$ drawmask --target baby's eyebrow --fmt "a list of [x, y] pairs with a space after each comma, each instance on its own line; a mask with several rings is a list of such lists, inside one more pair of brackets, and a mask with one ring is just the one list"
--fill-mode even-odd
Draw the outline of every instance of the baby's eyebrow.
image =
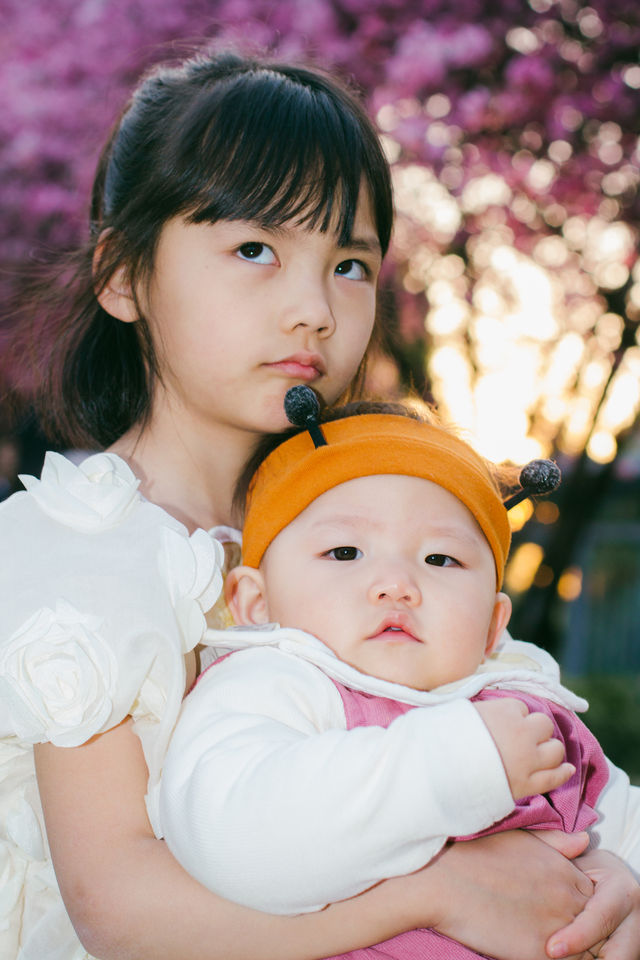
[[444, 541], [445, 545], [449, 542], [464, 547], [476, 548], [481, 544], [486, 542], [485, 536], [480, 529], [468, 529], [465, 527], [443, 523], [444, 524], [432, 523], [422, 532], [427, 540], [431, 538]]
[[[316, 520], [312, 525], [311, 530], [331, 531], [331, 528], [347, 529], [355, 532], [365, 530], [384, 530], [385, 522], [374, 517], [350, 513], [348, 514], [335, 514], [330, 517]], [[484, 541], [484, 536], [480, 530], [468, 530], [447, 524], [430, 523], [421, 533], [426, 538], [439, 538], [456, 541], [461, 544], [476, 546]]]
[[475, 541], [483, 536], [480, 531], [477, 532], [460, 527], [444, 524], [430, 524], [428, 532], [433, 535], [460, 540]]
[[382, 522], [368, 516], [363, 516], [351, 514], [335, 514], [328, 518], [323, 518], [316, 521], [312, 524], [312, 529], [320, 529], [325, 530], [331, 527], [346, 527], [355, 530], [364, 528], [380, 529], [384, 526]]

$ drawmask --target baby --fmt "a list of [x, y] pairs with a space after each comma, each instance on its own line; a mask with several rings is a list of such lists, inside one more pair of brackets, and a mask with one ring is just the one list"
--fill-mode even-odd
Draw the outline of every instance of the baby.
[[[429, 423], [396, 406], [390, 414], [360, 403], [352, 416], [347, 408], [311, 431], [269, 439], [273, 449], [256, 469], [248, 494], [243, 537], [243, 564], [229, 572], [226, 598], [239, 629], [208, 632], [217, 653], [232, 649], [206, 670], [186, 700], [165, 763], [160, 798], [164, 834], [171, 851], [197, 879], [225, 897], [270, 912], [295, 913], [312, 910], [357, 893], [387, 877], [415, 871], [433, 858], [448, 840], [496, 829], [529, 828], [583, 830], [595, 821], [594, 805], [608, 775], [605, 760], [594, 738], [572, 712], [586, 705], [560, 685], [557, 674], [526, 645], [510, 641], [506, 653], [500, 643], [512, 606], [500, 589], [511, 536], [507, 513], [489, 467], [466, 443], [437, 424]], [[407, 933], [349, 957], [474, 957], [474, 952], [429, 929]]]

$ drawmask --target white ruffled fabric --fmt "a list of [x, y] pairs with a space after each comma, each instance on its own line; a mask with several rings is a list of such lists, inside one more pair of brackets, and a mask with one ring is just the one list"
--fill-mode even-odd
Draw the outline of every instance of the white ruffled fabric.
[[589, 704], [560, 683], [560, 667], [547, 652], [530, 643], [512, 639], [508, 631], [504, 631], [494, 653], [487, 657], [472, 675], [428, 691], [413, 689], [363, 673], [338, 658], [332, 650], [314, 636], [298, 629], [281, 627], [276, 622], [257, 626], [233, 627], [227, 630], [207, 629], [202, 642], [213, 651], [209, 658], [204, 650], [200, 661], [210, 663], [230, 651], [263, 647], [273, 647], [317, 666], [328, 676], [353, 689], [417, 706], [433, 706], [463, 698], [470, 699], [485, 688], [509, 688], [541, 697], [575, 712], [585, 712]]
[[157, 827], [157, 789], [166, 747], [178, 713], [185, 686], [184, 655], [199, 643], [206, 629], [205, 612], [213, 606], [222, 588], [223, 546], [201, 529], [190, 536], [183, 525], [139, 494], [138, 481], [124, 461], [112, 454], [96, 454], [77, 466], [59, 454], [48, 453], [40, 479], [21, 477], [25, 489], [0, 505], [0, 581], [3, 612], [0, 624], [0, 959], [9, 960], [84, 960], [88, 956], [78, 941], [62, 904], [49, 856], [33, 764], [33, 744], [47, 741], [63, 747], [78, 745], [118, 724], [126, 715], [133, 715], [150, 771], [147, 804], [152, 826]]

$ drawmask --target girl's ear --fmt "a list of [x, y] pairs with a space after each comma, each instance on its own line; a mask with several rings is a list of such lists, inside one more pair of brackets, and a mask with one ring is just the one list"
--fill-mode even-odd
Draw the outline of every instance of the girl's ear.
[[112, 316], [124, 322], [136, 322], [139, 318], [138, 313], [130, 285], [126, 276], [126, 269], [124, 266], [117, 269], [107, 282], [103, 288], [96, 293], [97, 299], [104, 310]]
[[225, 581], [225, 600], [236, 624], [241, 625], [257, 625], [269, 622], [269, 615], [265, 592], [264, 578], [259, 570], [244, 566], [239, 566], [232, 569], [228, 574]]
[[510, 619], [512, 608], [512, 604], [510, 598], [504, 593], [500, 592], [496, 594], [494, 607], [490, 624], [487, 636], [487, 643], [485, 649], [485, 656], [490, 655], [495, 648], [500, 638]]
[[[135, 322], [138, 318], [138, 313], [125, 266], [120, 266], [111, 276], [101, 289], [96, 289], [96, 297], [103, 309], [112, 316], [124, 322]], [[93, 272], [95, 277], [98, 271], [104, 247], [103, 241], [104, 235], [98, 242], [93, 259]]]

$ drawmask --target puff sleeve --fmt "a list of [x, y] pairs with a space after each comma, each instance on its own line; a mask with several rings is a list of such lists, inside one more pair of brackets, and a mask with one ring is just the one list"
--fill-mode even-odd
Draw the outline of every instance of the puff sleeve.
[[125, 462], [112, 454], [96, 454], [77, 466], [59, 454], [48, 453], [40, 479], [21, 477], [26, 489], [0, 504], [0, 593], [2, 600], [0, 631], [0, 954], [10, 956], [16, 951], [2, 938], [18, 936], [22, 958], [37, 957], [45, 933], [57, 944], [68, 942], [67, 958], [84, 957], [64, 912], [49, 859], [33, 763], [33, 744], [47, 741], [61, 747], [76, 747], [132, 715], [149, 767], [147, 806], [155, 830], [157, 785], [166, 749], [185, 689], [184, 655], [199, 642], [206, 627], [204, 613], [215, 601], [221, 589], [222, 547], [202, 529], [190, 536], [184, 526], [140, 495], [137, 480]]

